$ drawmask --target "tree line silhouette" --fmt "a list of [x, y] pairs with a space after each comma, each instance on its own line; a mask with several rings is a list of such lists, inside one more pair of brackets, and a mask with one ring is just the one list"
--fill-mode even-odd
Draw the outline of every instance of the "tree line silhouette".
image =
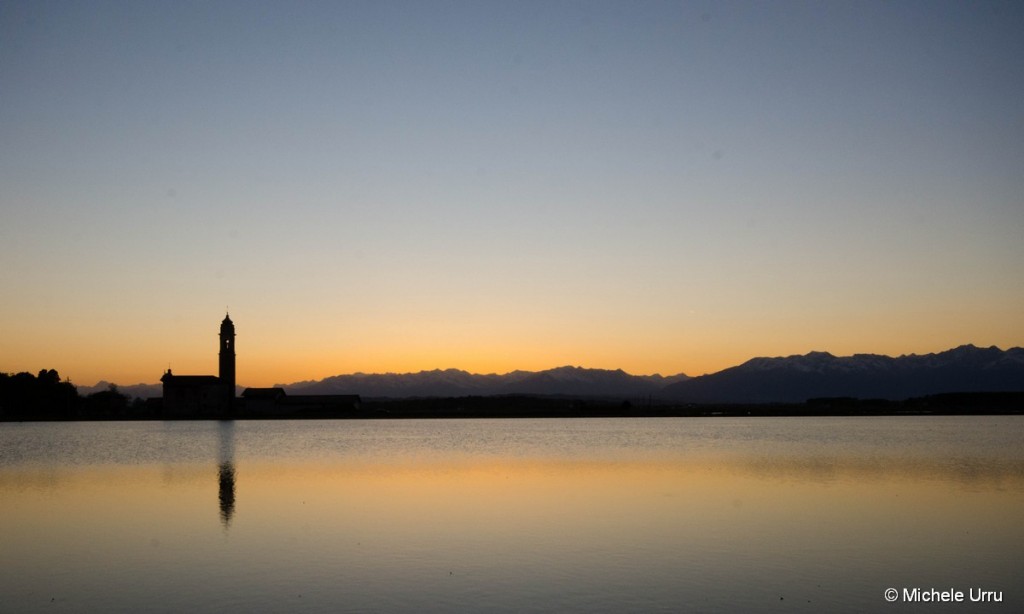
[[0, 372], [0, 421], [26, 420], [122, 419], [143, 417], [147, 414], [145, 401], [141, 399], [132, 399], [118, 391], [116, 385], [111, 384], [108, 389], [83, 396], [79, 395], [76, 387], [68, 381], [62, 381], [57, 371], [53, 369], [43, 369], [36, 375], [26, 372], [14, 374]]

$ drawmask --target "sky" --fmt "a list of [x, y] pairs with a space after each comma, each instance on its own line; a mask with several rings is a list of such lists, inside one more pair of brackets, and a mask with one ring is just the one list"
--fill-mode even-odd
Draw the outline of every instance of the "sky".
[[936, 352], [965, 344], [1024, 346], [1024, 5], [1016, 2], [432, 2], [0, 2], [0, 372], [56, 370], [75, 384], [156, 382], [169, 365], [179, 374], [216, 374], [218, 325], [228, 309], [237, 327], [238, 384], [264, 386], [355, 372], [402, 372], [451, 367], [484, 373], [574, 365], [644, 374], [707, 374], [756, 357], [809, 352], [903, 354]]

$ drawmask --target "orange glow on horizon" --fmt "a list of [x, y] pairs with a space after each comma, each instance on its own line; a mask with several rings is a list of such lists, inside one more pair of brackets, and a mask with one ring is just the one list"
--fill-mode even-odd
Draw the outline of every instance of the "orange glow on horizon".
[[[603, 333], [592, 335], [589, 327], [559, 328], [550, 322], [539, 326], [515, 320], [506, 328], [495, 325], [488, 328], [432, 325], [363, 329], [344, 324], [326, 328], [319, 323], [276, 322], [273, 313], [233, 315], [237, 330], [237, 383], [241, 386], [266, 386], [314, 380], [352, 373], [401, 373], [453, 369], [482, 374], [545, 370], [565, 366], [612, 370], [619, 369], [634, 375], [702, 375], [735, 366], [755, 357], [801, 354], [824, 350], [838, 356], [866, 353], [890, 355], [937, 353], [968, 343], [980, 346], [995, 345], [1003, 349], [1024, 345], [1024, 330], [995, 319], [958, 320], [953, 324], [938, 317], [870, 319], [871, 333], [832, 326], [832, 321], [808, 322], [797, 330], [788, 315], [775, 322], [747, 320], [708, 322], [705, 328], [683, 322], [677, 330], [665, 330], [643, 322], [625, 322], [617, 329], [594, 327]], [[34, 372], [53, 368], [77, 385], [91, 386], [103, 380], [123, 385], [157, 382], [169, 365], [176, 374], [217, 374], [219, 314], [195, 313], [158, 327], [147, 321], [105, 322], [88, 331], [61, 321], [32, 337], [17, 330], [4, 338], [5, 347], [0, 360], [0, 372]]]
[[[752, 358], [764, 356], [786, 356], [814, 351], [827, 351], [837, 356], [867, 353], [893, 356], [941, 352], [971, 341], [914, 347], [896, 346], [890, 349], [799, 347], [782, 347], [774, 351], [712, 348], [694, 348], [691, 358], [668, 356], [661, 361], [642, 355], [624, 353], [621, 360], [591, 352], [574, 353], [570, 351], [552, 352], [532, 356], [524, 352], [491, 353], [476, 351], [438, 353], [397, 351], [389, 356], [384, 348], [353, 355], [325, 352], [314, 356], [298, 352], [253, 353], [240, 346], [237, 358], [237, 383], [244, 387], [259, 387], [323, 379], [331, 376], [352, 374], [415, 373], [423, 371], [456, 369], [476, 374], [504, 374], [515, 371], [540, 371], [567, 366], [595, 369], [621, 370], [633, 375], [674, 375], [682, 373], [692, 377], [713, 373], [741, 364]], [[11, 373], [26, 371], [34, 374], [42, 369], [56, 368], [63, 379], [69, 379], [73, 384], [90, 386], [102, 381], [126, 385], [157, 382], [169, 365], [176, 374], [187, 375], [218, 374], [216, 352], [206, 351], [186, 360], [160, 361], [142, 353], [110, 354], [69, 353], [62, 356], [35, 356], [13, 363], [5, 361], [0, 371]], [[1005, 350], [1015, 345], [1009, 344], [974, 342], [978, 346], [995, 345]]]

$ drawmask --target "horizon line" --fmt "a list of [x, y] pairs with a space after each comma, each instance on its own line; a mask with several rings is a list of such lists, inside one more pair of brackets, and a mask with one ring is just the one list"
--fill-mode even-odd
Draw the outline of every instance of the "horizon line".
[[[1021, 348], [1021, 346], [1009, 346], [1004, 349], [998, 345], [979, 346], [972, 343], [964, 343], [941, 351], [922, 353], [906, 353], [895, 355], [865, 352], [842, 355], [833, 354], [826, 350], [811, 350], [801, 354], [765, 356], [754, 356], [736, 364], [714, 371], [692, 375], [680, 371], [666, 375], [659, 372], [646, 374], [629, 372], [622, 368], [605, 368], [566, 364], [548, 368], [534, 370], [518, 369], [502, 372], [495, 371], [483, 373], [455, 367], [424, 369], [416, 371], [379, 371], [375, 372], [357, 371], [328, 375], [318, 379], [313, 378], [284, 383], [275, 382], [272, 386], [236, 386], [243, 388], [285, 387], [305, 383], [322, 381], [333, 377], [356, 376], [398, 376], [440, 372], [441, 373], [453, 371], [475, 376], [504, 376], [516, 373], [541, 373], [563, 369], [571, 369], [591, 371], [606, 371], [611, 372], [620, 371], [627, 375], [635, 377], [653, 377], [670, 378], [682, 376], [690, 379], [710, 375], [760, 359], [784, 359], [822, 354], [840, 359], [861, 356], [878, 356], [895, 359], [916, 356], [924, 356], [940, 354], [963, 348], [986, 349], [996, 349], [1003, 352]], [[84, 385], [84, 387], [94, 387], [104, 384], [113, 384], [120, 387], [137, 386], [160, 385], [159, 380], [155, 382], [139, 382], [132, 384], [122, 384], [101, 378], [93, 385]], [[176, 375], [193, 375], [188, 373]]]

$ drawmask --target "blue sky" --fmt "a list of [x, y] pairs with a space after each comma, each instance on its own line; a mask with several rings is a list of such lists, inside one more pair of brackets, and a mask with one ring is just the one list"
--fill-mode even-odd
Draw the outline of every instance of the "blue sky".
[[56, 369], [76, 380], [154, 381], [170, 362], [177, 372], [213, 372], [216, 326], [226, 305], [239, 325], [239, 382], [263, 385], [355, 371], [399, 371], [452, 367], [485, 372], [575, 364], [640, 372], [708, 372], [752, 357], [810, 351], [923, 353], [966, 343], [1024, 345], [1024, 9], [1012, 2], [746, 2], [74, 3], [2, 2], [0, 6], [0, 280], [4, 288], [0, 371]]

